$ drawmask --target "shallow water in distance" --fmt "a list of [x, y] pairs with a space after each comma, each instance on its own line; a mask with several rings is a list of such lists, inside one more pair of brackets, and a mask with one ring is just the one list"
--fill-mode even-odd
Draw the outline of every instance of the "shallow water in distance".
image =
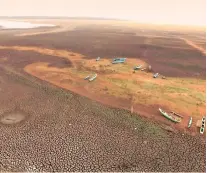
[[49, 24], [41, 24], [26, 22], [14, 21], [0, 20], [0, 29], [27, 29], [31, 28], [46, 27], [53, 27], [57, 25]]

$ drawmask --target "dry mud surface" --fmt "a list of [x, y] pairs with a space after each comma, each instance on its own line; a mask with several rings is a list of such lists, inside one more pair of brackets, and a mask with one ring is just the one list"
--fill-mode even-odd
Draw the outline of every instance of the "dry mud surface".
[[134, 114], [130, 115], [128, 111], [106, 107], [81, 96], [76, 95], [68, 91], [62, 90], [33, 78], [26, 75], [20, 75], [12, 70], [1, 68], [1, 94], [0, 107], [1, 111], [0, 118], [5, 112], [18, 110], [30, 115], [23, 123], [8, 126], [0, 125], [0, 170], [3, 171], [177, 171], [205, 171], [205, 143], [200, 136], [191, 136], [186, 134], [170, 132], [161, 128], [158, 124], [155, 124]]
[[[159, 124], [148, 118], [143, 118], [136, 114], [131, 114], [129, 111], [102, 105], [85, 97], [73, 93], [73, 92], [62, 89], [25, 73], [23, 69], [26, 65], [37, 62], [48, 62], [62, 69], [65, 63], [59, 58], [27, 51], [26, 52], [5, 50], [0, 50], [0, 158], [0, 171], [104, 171], [158, 171], [167, 172], [171, 171], [176, 172], [204, 172], [206, 158], [205, 147], [206, 143], [203, 137], [196, 133], [192, 136], [184, 132], [181, 132], [169, 127], [167, 123]], [[19, 39], [8, 36], [4, 36], [0, 43], [6, 45], [14, 45], [41, 46], [46, 47], [45, 36], [42, 43], [38, 41], [38, 37]], [[202, 69], [202, 65], [203, 59], [197, 60], [199, 65], [198, 69]], [[53, 46], [58, 48], [49, 41], [47, 41], [49, 47]], [[178, 69], [176, 75], [183, 74]], [[66, 62], [67, 66], [70, 66], [70, 62]], [[67, 44], [61, 43], [60, 47]], [[194, 61], [192, 57], [189, 61]]]
[[0, 120], [0, 123], [4, 124], [9, 125], [17, 124], [23, 121], [26, 117], [27, 116], [22, 113], [18, 112], [10, 112], [12, 113], [8, 113], [4, 115], [3, 114]]

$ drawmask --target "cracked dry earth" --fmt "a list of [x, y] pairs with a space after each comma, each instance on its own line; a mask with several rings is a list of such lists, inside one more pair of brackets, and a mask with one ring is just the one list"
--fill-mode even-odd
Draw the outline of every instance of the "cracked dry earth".
[[[26, 74], [22, 71], [14, 68], [0, 65], [0, 70], [0, 171], [165, 171], [175, 171], [196, 172], [205, 171], [205, 141], [199, 136], [190, 136], [186, 134], [168, 132], [148, 120], [142, 118], [135, 114], [131, 115], [128, 111], [117, 109], [107, 107], [88, 99], [56, 87]], [[14, 115], [19, 115], [15, 118], [14, 119]]]

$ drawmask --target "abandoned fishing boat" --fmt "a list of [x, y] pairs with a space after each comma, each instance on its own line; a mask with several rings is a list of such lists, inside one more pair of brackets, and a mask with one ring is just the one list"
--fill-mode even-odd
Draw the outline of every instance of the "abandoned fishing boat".
[[142, 66], [143, 65], [138, 65], [140, 66], [136, 66], [135, 65], [134, 70], [139, 70]]
[[181, 119], [176, 117], [171, 114], [166, 113], [166, 112], [159, 108], [160, 113], [165, 117], [170, 120], [176, 123], [182, 122], [181, 121]]
[[192, 124], [192, 117], [190, 117], [188, 125], [188, 128], [190, 128]]
[[200, 128], [200, 133], [203, 134], [205, 129], [205, 117], [203, 117], [202, 120], [202, 124]]
[[203, 134], [205, 129], [205, 125], [204, 127], [203, 123], [200, 129], [200, 133]]
[[174, 112], [175, 111], [171, 111], [170, 113], [179, 117], [183, 118], [183, 116], [179, 114]]
[[112, 64], [123, 63], [126, 61], [126, 58], [115, 58], [114, 60], [113, 58]]
[[118, 61], [113, 61], [112, 64], [124, 63], [125, 61], [120, 60]]
[[96, 74], [89, 79], [90, 82], [94, 80], [95, 78], [96, 80], [97, 74]]
[[152, 76], [155, 78], [157, 78], [159, 75], [159, 73], [156, 73]]

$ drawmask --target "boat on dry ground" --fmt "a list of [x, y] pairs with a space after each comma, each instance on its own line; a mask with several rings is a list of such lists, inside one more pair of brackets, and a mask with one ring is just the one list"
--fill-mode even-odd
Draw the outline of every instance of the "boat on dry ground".
[[166, 118], [176, 123], [177, 123], [181, 122], [181, 118], [179, 118], [175, 116], [172, 114], [167, 113], [160, 108], [159, 109], [160, 113]]
[[192, 124], [192, 117], [190, 117], [188, 125], [188, 128], [190, 128]]
[[134, 70], [138, 70], [143, 66], [141, 65], [137, 65], [139, 66], [135, 66], [134, 69]]
[[200, 133], [203, 134], [204, 132], [205, 126], [203, 124], [200, 129]]
[[94, 80], [95, 78], [96, 80], [97, 74], [96, 74], [89, 79], [90, 82]]
[[203, 117], [202, 120], [202, 124], [200, 128], [200, 133], [203, 134], [205, 129], [205, 117]]
[[159, 73], [155, 73], [153, 76], [153, 78], [157, 78], [159, 75]]
[[112, 62], [112, 64], [124, 63], [126, 60], [126, 58], [114, 58]]

